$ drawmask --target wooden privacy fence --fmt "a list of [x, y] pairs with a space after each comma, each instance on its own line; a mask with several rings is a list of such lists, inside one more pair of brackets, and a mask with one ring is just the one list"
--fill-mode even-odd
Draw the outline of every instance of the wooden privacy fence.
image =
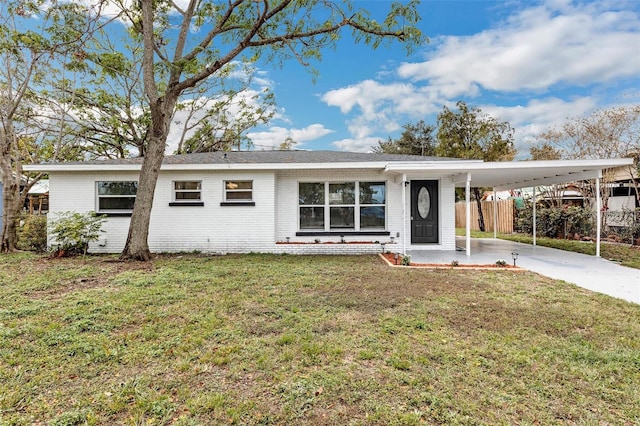
[[[513, 199], [506, 200], [499, 200], [495, 203], [497, 207], [497, 232], [504, 233], [514, 233], [515, 211], [515, 207]], [[485, 225], [485, 231], [490, 232], [494, 232], [494, 217], [496, 214], [494, 211], [494, 201], [481, 201]], [[466, 228], [466, 202], [457, 202], [455, 206], [455, 219], [457, 228]], [[471, 215], [471, 230], [479, 230], [477, 203], [478, 202], [474, 201], [470, 203]]]

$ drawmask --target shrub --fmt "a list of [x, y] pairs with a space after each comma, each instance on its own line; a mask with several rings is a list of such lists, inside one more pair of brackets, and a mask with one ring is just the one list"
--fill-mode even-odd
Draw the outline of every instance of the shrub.
[[411, 261], [411, 257], [408, 255], [403, 255], [401, 259], [401, 265], [408, 266], [410, 265]]
[[26, 215], [23, 220], [21, 225], [18, 230], [18, 242], [17, 244], [19, 249], [40, 252], [44, 252], [47, 248], [47, 217], [40, 215]]
[[[561, 207], [539, 208], [536, 213], [537, 216], [536, 225], [538, 235], [553, 238], [559, 237], [561, 238], [568, 237], [574, 234], [585, 235], [592, 235], [595, 227], [594, 222], [595, 220], [592, 209], [574, 206], [563, 206]], [[518, 210], [516, 222], [516, 227], [518, 232], [531, 234], [533, 231], [533, 224], [531, 203], [527, 203], [526, 208]]]
[[86, 254], [90, 242], [99, 240], [101, 229], [106, 216], [98, 216], [92, 211], [87, 213], [67, 212], [59, 213], [57, 218], [51, 222], [49, 230], [53, 242], [52, 247], [59, 255], [69, 256], [81, 254]]

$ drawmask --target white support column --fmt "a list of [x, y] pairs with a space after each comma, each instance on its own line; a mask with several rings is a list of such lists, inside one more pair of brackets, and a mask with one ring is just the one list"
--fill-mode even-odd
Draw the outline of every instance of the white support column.
[[407, 178], [406, 173], [403, 173], [402, 178], [402, 183], [401, 181], [402, 187], [402, 253], [404, 257], [406, 254], [406, 237], [407, 233], [406, 232], [407, 225], [406, 202], [406, 196]]
[[601, 231], [602, 222], [601, 219], [602, 203], [600, 191], [600, 176], [596, 180], [596, 240], [596, 257], [600, 257]]
[[497, 226], [498, 220], [497, 222], [498, 214], [497, 193], [497, 192], [494, 186], [493, 191], [493, 215], [494, 239], [497, 239]]
[[466, 244], [465, 248], [467, 257], [471, 255], [471, 242], [470, 238], [471, 226], [471, 219], [470, 196], [470, 192], [471, 174], [467, 172], [467, 176], [465, 188], [466, 215], [466, 233], [465, 231], [466, 239]]
[[533, 190], [533, 213], [532, 217], [533, 227], [533, 236], [532, 234], [533, 242], [533, 246], [536, 246], [537, 230], [536, 221], [537, 223], [537, 203], [536, 192], [536, 188], [534, 185]]

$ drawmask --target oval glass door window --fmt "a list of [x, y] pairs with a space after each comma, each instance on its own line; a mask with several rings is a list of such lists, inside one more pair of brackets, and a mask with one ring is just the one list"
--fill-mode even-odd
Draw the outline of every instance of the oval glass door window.
[[430, 211], [431, 202], [430, 197], [430, 193], [426, 187], [422, 187], [418, 192], [417, 207], [419, 215], [422, 219], [426, 219]]

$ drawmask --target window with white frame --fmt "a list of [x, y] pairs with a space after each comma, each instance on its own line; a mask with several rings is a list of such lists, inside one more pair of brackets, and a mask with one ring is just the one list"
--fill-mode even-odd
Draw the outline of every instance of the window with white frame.
[[185, 203], [202, 202], [202, 185], [201, 181], [173, 181], [173, 201], [176, 203]]
[[245, 202], [251, 202], [253, 199], [253, 181], [249, 180], [229, 180], [224, 182], [224, 201], [227, 202], [232, 203], [236, 202], [240, 203]]
[[97, 205], [97, 213], [117, 214], [120, 213], [131, 213], [133, 209], [137, 192], [138, 185], [138, 181], [96, 181]]
[[386, 226], [386, 182], [299, 182], [299, 229], [304, 230], [334, 231], [347, 230], [361, 231], [372, 230], [384, 230]]

